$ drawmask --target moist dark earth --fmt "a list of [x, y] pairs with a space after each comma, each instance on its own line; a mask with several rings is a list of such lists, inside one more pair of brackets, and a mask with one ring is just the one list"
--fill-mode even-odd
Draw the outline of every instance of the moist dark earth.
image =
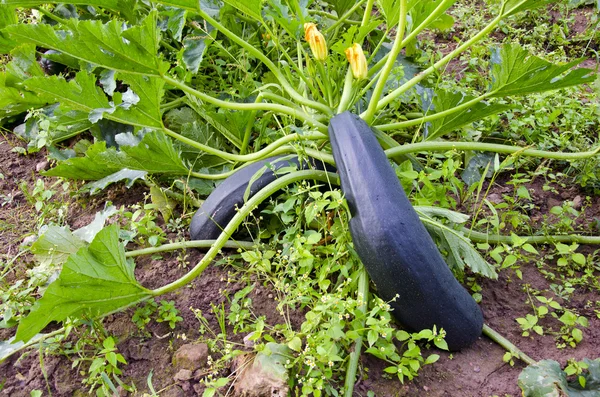
[[[225, 302], [222, 289], [232, 293], [244, 287], [240, 284], [227, 282], [232, 269], [214, 263], [198, 278], [187, 287], [163, 298], [174, 301], [183, 319], [173, 331], [164, 323], [151, 322], [148, 327], [151, 337], [141, 335], [131, 320], [133, 309], [104, 319], [105, 329], [118, 340], [118, 349], [127, 361], [122, 377], [128, 384], [135, 383], [140, 396], [147, 388], [146, 380], [152, 370], [154, 388], [163, 396], [187, 396], [202, 395], [203, 389], [198, 379], [206, 374], [198, 370], [190, 380], [174, 380], [177, 370], [172, 363], [174, 354], [180, 346], [198, 340], [200, 324], [190, 308], [201, 309], [214, 329], [218, 329], [217, 321], [211, 314], [211, 305]], [[384, 376], [383, 370], [388, 364], [365, 354], [360, 360], [359, 379], [355, 387], [355, 396], [366, 396], [369, 390], [378, 396], [517, 396], [521, 394], [517, 384], [518, 375], [525, 365], [516, 359], [513, 367], [502, 360], [505, 349], [483, 336], [470, 348], [452, 354], [431, 349], [442, 357], [433, 366], [426, 366], [414, 380], [404, 384]], [[564, 367], [569, 359], [597, 358], [599, 354], [600, 322], [590, 302], [599, 302], [598, 291], [576, 290], [569, 301], [562, 304], [589, 318], [589, 326], [583, 329], [583, 341], [575, 348], [558, 349], [553, 335], [523, 337], [515, 319], [531, 312], [525, 286], [531, 289], [548, 290], [549, 282], [533, 263], [522, 263], [520, 268], [524, 274], [521, 281], [511, 269], [501, 271], [498, 280], [481, 279], [482, 295], [481, 307], [487, 324], [510, 340], [534, 360], [554, 359]], [[40, 153], [26, 156], [15, 153], [12, 148], [24, 144], [5, 135], [0, 142], [1, 172], [4, 176], [0, 195], [13, 197], [11, 201], [0, 207], [0, 221], [3, 226], [0, 242], [2, 254], [9, 256], [17, 253], [25, 232], [35, 230], [35, 211], [19, 187], [24, 181], [31, 190], [44, 167], [45, 153]], [[56, 396], [86, 395], [87, 391], [81, 381], [80, 369], [72, 367], [73, 356], [60, 354], [43, 357], [43, 373], [38, 352], [34, 349], [22, 355], [14, 355], [0, 365], [1, 396], [29, 396], [31, 390], [40, 390]], [[130, 190], [118, 185], [98, 195], [70, 202], [66, 222], [73, 229], [89, 223], [95, 213], [109, 200], [116, 205], [129, 205], [143, 200], [147, 187], [135, 184]], [[136, 276], [143, 285], [154, 289], [186, 273], [176, 253], [169, 253], [156, 260], [146, 255], [137, 259]], [[566, 200], [578, 202], [590, 194], [573, 186], [559, 187], [553, 192], [543, 191], [539, 180], [527, 185], [536, 208], [529, 215], [533, 222], [542, 219], [551, 207]], [[276, 313], [276, 301], [268, 289], [259, 285], [251, 294], [254, 313], [265, 316], [271, 324], [283, 321]], [[600, 216], [600, 197], [595, 196], [583, 210], [582, 223], [591, 223]], [[16, 262], [17, 270], [8, 274], [7, 283], [31, 266], [31, 257]], [[193, 267], [204, 255], [198, 250], [188, 250], [187, 262]], [[498, 181], [490, 190], [490, 196], [503, 194], [510, 188]], [[14, 329], [0, 330], [0, 338], [5, 341], [14, 334]], [[298, 325], [303, 321], [303, 313], [292, 314], [292, 323]], [[229, 329], [228, 336], [235, 342], [242, 342], [244, 335], [235, 335]], [[590, 254], [598, 247], [580, 246], [581, 253]], [[551, 270], [555, 264], [546, 262], [544, 269]], [[218, 357], [219, 351], [209, 353]], [[70, 337], [77, 338], [77, 331]]]

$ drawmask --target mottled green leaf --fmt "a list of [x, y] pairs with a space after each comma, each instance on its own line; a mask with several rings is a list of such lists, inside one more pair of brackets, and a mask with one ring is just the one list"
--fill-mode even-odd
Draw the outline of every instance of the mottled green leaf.
[[419, 216], [424, 225], [430, 233], [437, 237], [436, 242], [447, 253], [446, 257], [446, 261], [450, 267], [462, 272], [467, 266], [473, 272], [494, 279], [498, 278], [494, 267], [485, 260], [472, 244], [470, 240], [464, 236], [461, 232], [450, 227], [421, 212]]
[[49, 226], [47, 230], [32, 244], [31, 251], [35, 256], [36, 260], [41, 264], [61, 264], [65, 262], [70, 255], [76, 252], [86, 244], [81, 239], [77, 237], [66, 227], [53, 226]]
[[260, 22], [264, 21], [261, 14], [262, 6], [262, 0], [222, 0], [227, 4], [228, 4], [242, 12], [248, 16]]
[[151, 12], [141, 25], [124, 30], [122, 21], [114, 19], [105, 24], [95, 20], [80, 21], [75, 19], [68, 20], [68, 23], [54, 26], [46, 24], [18, 24], [7, 27], [6, 32], [15, 40], [25, 43], [32, 43], [38, 46], [55, 50], [86, 62], [114, 70], [149, 76], [159, 76], [167, 66], [157, 55], [160, 37], [156, 19], [156, 12]]
[[114, 173], [96, 181], [85, 184], [79, 191], [88, 191], [90, 195], [95, 193], [104, 189], [111, 184], [114, 183], [125, 181], [125, 186], [130, 188], [137, 179], [145, 179], [145, 177], [148, 173], [146, 171], [132, 170], [125, 168]]
[[501, 97], [509, 95], [520, 95], [557, 89], [585, 83], [592, 83], [596, 77], [595, 73], [590, 69], [580, 68], [568, 71], [584, 60], [580, 59], [561, 65], [556, 65], [531, 54], [517, 44], [506, 44], [499, 49], [496, 49], [492, 54], [491, 61], [492, 65], [491, 69], [492, 85], [490, 89], [494, 96]]
[[116, 92], [110, 102], [103, 91], [96, 83], [96, 77], [84, 71], [79, 71], [75, 78], [69, 81], [59, 76], [41, 77], [31, 78], [24, 82], [26, 88], [37, 93], [47, 101], [59, 102], [65, 110], [74, 110], [87, 113], [90, 122], [94, 123], [103, 118], [109, 119], [125, 124], [143, 127], [162, 128], [160, 109], [160, 101], [162, 96], [164, 81], [158, 78], [123, 73], [120, 76], [125, 83], [129, 85], [129, 90], [124, 93]]
[[102, 141], [98, 141], [89, 147], [85, 153], [85, 157], [74, 157], [61, 162], [55, 167], [45, 172], [44, 175], [49, 176], [53, 176], [79, 180], [96, 180], [101, 179], [122, 169], [117, 165], [110, 165], [104, 161], [104, 155], [107, 151], [106, 142]]
[[[445, 116], [436, 119], [426, 124], [426, 139], [433, 140], [464, 125], [469, 124], [482, 119], [493, 114], [496, 114], [511, 108], [509, 105], [497, 104], [491, 104], [486, 101], [480, 101], [465, 109], [451, 113]], [[453, 93], [441, 90], [439, 90], [434, 93], [431, 109], [423, 109], [428, 116], [443, 112], [460, 106], [474, 99], [474, 97], [461, 94], [457, 92]]]
[[[124, 169], [143, 171], [150, 173], [183, 175], [187, 175], [189, 171], [181, 159], [171, 140], [161, 132], [151, 132], [146, 134], [137, 146], [121, 146], [119, 151], [115, 148], [107, 148], [105, 141], [99, 141], [88, 148], [84, 157], [71, 158], [60, 163], [55, 167], [44, 174], [50, 176], [58, 176], [71, 179], [94, 180], [99, 180]], [[113, 178], [102, 182], [115, 182], [114, 177], [124, 177], [133, 176], [140, 178], [142, 174], [113, 175]]]
[[522, 11], [538, 8], [554, 2], [557, 0], [506, 0], [504, 10], [504, 15], [507, 16], [515, 14]]
[[52, 321], [62, 322], [69, 316], [87, 316], [96, 317], [127, 306], [150, 296], [150, 291], [140, 285], [134, 277], [134, 265], [126, 260], [124, 249], [118, 238], [118, 229], [117, 225], [111, 225], [99, 232], [88, 248], [84, 247], [68, 258], [64, 265], [59, 278], [47, 288], [42, 298], [36, 302], [28, 316], [20, 321], [15, 340], [26, 342], [32, 338]]
[[184, 48], [182, 50], [182, 58], [188, 70], [192, 71], [193, 73], [197, 73], [203, 58], [206, 47], [206, 43], [204, 37], [194, 36], [189, 36], [191, 37], [186, 37], [183, 41]]

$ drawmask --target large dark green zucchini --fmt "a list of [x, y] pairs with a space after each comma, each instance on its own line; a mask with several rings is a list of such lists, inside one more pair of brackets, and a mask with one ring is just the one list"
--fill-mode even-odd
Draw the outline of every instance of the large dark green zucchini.
[[[261, 169], [265, 170], [258, 178], [253, 181], [248, 197], [252, 197], [256, 193], [277, 178], [275, 171], [282, 168], [294, 165], [300, 169], [304, 169], [310, 166], [320, 169], [324, 168], [322, 163], [313, 159], [300, 163], [297, 156], [275, 156], [254, 163], [242, 168], [233, 174], [216, 187], [193, 216], [190, 227], [190, 235], [192, 240], [217, 239], [222, 230], [236, 214], [236, 208], [241, 208], [244, 203], [244, 195], [251, 180]], [[265, 169], [266, 163], [270, 163], [270, 168]]]
[[392, 301], [393, 315], [404, 325], [416, 331], [436, 326], [446, 331], [446, 340], [451, 350], [458, 350], [470, 345], [481, 335], [483, 324], [482, 312], [471, 296], [456, 280], [405, 194], [399, 180], [369, 126], [356, 115], [346, 112], [331, 118], [329, 129], [330, 140], [343, 191], [351, 213], [350, 230], [356, 251], [377, 288], [379, 296], [386, 301]]

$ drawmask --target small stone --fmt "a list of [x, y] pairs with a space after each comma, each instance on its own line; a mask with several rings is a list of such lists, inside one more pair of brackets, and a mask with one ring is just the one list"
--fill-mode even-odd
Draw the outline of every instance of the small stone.
[[268, 297], [269, 299], [273, 299], [274, 295], [270, 293], [269, 292]]
[[173, 362], [174, 366], [180, 369], [186, 369], [192, 371], [192, 372], [206, 365], [208, 358], [208, 346], [203, 343], [198, 344], [187, 344], [183, 345], [178, 349], [173, 358]]
[[42, 161], [36, 164], [36, 171], [39, 172], [44, 171], [48, 169], [49, 163], [48, 161]]
[[490, 203], [498, 204], [503, 202], [504, 201], [501, 195], [497, 193], [492, 193], [487, 196], [488, 201], [492, 202]]
[[176, 382], [183, 381], [187, 381], [193, 378], [193, 372], [187, 369], [182, 369], [177, 372], [173, 378]]
[[250, 339], [255, 335], [255, 332], [250, 332], [250, 333], [246, 335], [243, 339], [244, 345], [249, 348], [254, 346], [254, 341]]
[[583, 198], [582, 197], [578, 195], [573, 200], [573, 208], [577, 210], [579, 210], [582, 206], [583, 202]]
[[260, 352], [255, 356], [246, 355], [235, 357], [233, 365], [233, 370], [241, 369], [237, 380], [234, 386], [235, 391], [237, 395], [248, 397], [260, 397], [264, 396], [277, 397], [286, 397], [289, 391], [288, 380], [288, 373], [285, 367], [285, 363], [290, 351], [285, 345], [280, 345], [273, 343], [268, 343], [267, 346], [271, 353], [267, 354]]
[[479, 373], [480, 371], [480, 367], [478, 366], [474, 366], [473, 370], [475, 371], [473, 372]]

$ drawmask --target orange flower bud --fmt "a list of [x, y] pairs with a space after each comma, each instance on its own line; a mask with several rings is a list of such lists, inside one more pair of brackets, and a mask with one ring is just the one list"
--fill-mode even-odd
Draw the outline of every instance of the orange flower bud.
[[354, 78], [359, 79], [363, 79], [367, 78], [367, 61], [360, 44], [354, 43], [353, 45], [345, 50], [345, 54], [348, 61], [350, 65]]
[[314, 57], [318, 60], [321, 61], [325, 60], [327, 56], [327, 47], [325, 39], [323, 35], [319, 31], [314, 23], [304, 23], [305, 36], [305, 40], [308, 42]]

